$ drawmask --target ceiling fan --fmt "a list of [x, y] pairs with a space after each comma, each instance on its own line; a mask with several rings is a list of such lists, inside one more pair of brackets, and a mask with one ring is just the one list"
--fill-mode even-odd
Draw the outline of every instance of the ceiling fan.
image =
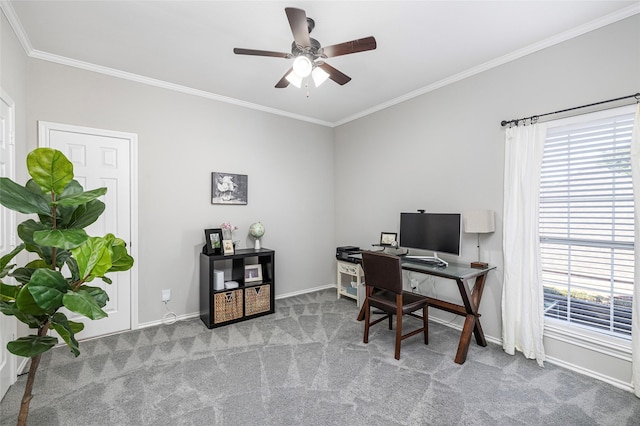
[[323, 59], [376, 49], [376, 40], [372, 36], [324, 47], [309, 35], [315, 26], [314, 20], [307, 17], [305, 10], [294, 8], [284, 8], [294, 37], [290, 53], [238, 48], [234, 48], [234, 54], [274, 57], [289, 59], [295, 58], [291, 67], [274, 87], [279, 88], [286, 88], [290, 83], [300, 88], [303, 79], [311, 75], [317, 87], [328, 78], [341, 85], [348, 83], [351, 78], [325, 62]]

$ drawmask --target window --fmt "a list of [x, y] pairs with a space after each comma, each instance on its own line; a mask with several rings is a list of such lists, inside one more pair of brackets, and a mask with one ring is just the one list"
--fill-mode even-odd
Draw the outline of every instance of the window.
[[541, 175], [540, 200], [540, 235], [545, 317], [561, 320], [570, 326], [585, 327], [591, 330], [631, 340], [631, 312], [634, 277], [634, 208], [630, 156], [631, 137], [634, 114], [625, 108], [585, 116], [548, 125]]

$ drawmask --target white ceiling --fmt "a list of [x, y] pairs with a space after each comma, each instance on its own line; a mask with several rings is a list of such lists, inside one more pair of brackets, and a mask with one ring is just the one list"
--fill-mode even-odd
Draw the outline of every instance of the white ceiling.
[[[40, 58], [161, 86], [330, 126], [335, 126], [549, 46], [640, 12], [640, 1], [245, 1], [0, 1], [0, 5], [29, 55]], [[317, 89], [310, 81], [308, 91], [290, 86], [284, 89], [273, 88], [290, 66], [291, 59], [237, 55], [232, 52], [234, 47], [289, 52], [293, 37], [284, 11], [285, 7], [301, 7], [316, 23], [312, 36], [326, 46], [369, 36], [377, 39], [377, 50], [331, 58], [326, 61], [353, 79], [343, 87], [329, 80]]]

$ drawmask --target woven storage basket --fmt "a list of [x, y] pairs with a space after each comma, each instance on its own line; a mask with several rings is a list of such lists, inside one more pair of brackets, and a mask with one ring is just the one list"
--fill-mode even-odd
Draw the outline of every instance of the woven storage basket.
[[271, 308], [270, 303], [270, 285], [264, 285], [251, 287], [245, 289], [245, 311], [247, 316], [270, 311]]
[[241, 289], [214, 294], [214, 323], [216, 324], [240, 318], [243, 316], [242, 306], [243, 304], [243, 293]]

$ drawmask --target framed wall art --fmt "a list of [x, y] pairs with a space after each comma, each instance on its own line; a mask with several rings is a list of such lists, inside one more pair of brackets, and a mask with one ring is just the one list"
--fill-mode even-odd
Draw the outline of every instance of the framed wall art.
[[222, 252], [222, 229], [217, 228], [215, 229], [205, 229], [205, 242], [204, 253], [208, 255], [221, 254]]
[[247, 205], [248, 181], [248, 175], [235, 174], [220, 172], [212, 172], [212, 204]]

